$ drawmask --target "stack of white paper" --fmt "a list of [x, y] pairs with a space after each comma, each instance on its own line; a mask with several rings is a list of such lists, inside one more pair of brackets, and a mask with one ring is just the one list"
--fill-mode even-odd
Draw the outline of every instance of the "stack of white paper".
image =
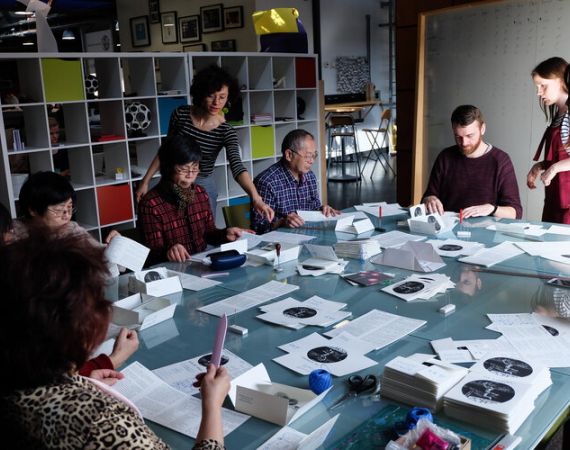
[[506, 432], [513, 433], [518, 429], [534, 408], [534, 401], [541, 392], [541, 387], [517, 380], [500, 378], [477, 372], [471, 372], [444, 396], [444, 412], [450, 417], [465, 421], [485, 429], [493, 429]]
[[[200, 399], [185, 394], [171, 387], [148, 369], [139, 363], [134, 362], [121, 371], [126, 376], [117, 382], [112, 388], [127, 398], [137, 406], [144, 418], [188, 436], [196, 438], [199, 429], [201, 418], [201, 403]], [[222, 408], [222, 418], [224, 435], [229, 434], [250, 417], [237, 412]]]
[[410, 405], [427, 407], [435, 411], [439, 410], [443, 401], [443, 395], [463, 378], [469, 372], [466, 368], [435, 359], [433, 355], [420, 355], [416, 354], [409, 357], [398, 356], [386, 364], [381, 382], [381, 395]]
[[397, 230], [395, 230], [373, 236], [370, 238], [379, 242], [381, 248], [397, 248], [402, 246], [409, 241], [423, 241], [427, 239], [425, 236], [420, 236], [402, 232]]
[[513, 257], [523, 254], [524, 252], [518, 248], [512, 242], [506, 241], [494, 247], [481, 249], [481, 250], [471, 256], [460, 258], [459, 261], [472, 264], [479, 265], [486, 267], [490, 267]]
[[357, 259], [366, 260], [375, 255], [382, 252], [378, 241], [370, 239], [363, 239], [365, 240], [342, 241], [335, 244], [334, 249], [338, 256], [347, 257]]
[[417, 299], [422, 299], [426, 300], [438, 294], [455, 287], [455, 285], [448, 276], [441, 274], [432, 274], [430, 275], [413, 275], [400, 282], [387, 286], [381, 290], [409, 302]]
[[338, 328], [331, 330], [324, 334], [329, 337], [334, 337], [342, 333], [348, 333], [356, 337], [373, 345], [375, 350], [382, 348], [394, 342], [411, 333], [425, 324], [426, 321], [415, 319], [397, 315], [374, 309]]
[[289, 354], [272, 359], [276, 362], [302, 375], [308, 375], [315, 369], [325, 369], [335, 376], [344, 376], [350, 373], [360, 371], [377, 364], [373, 359], [363, 356], [374, 348], [372, 344], [359, 339], [347, 333], [342, 333], [330, 340], [316, 333], [314, 333], [298, 340], [278, 347]]
[[496, 377], [503, 380], [509, 380], [522, 381], [533, 385], [539, 393], [548, 388], [552, 383], [549, 368], [539, 362], [521, 358], [518, 354], [490, 353], [486, 357], [475, 364], [470, 368], [470, 372]]
[[302, 302], [291, 298], [284, 299], [278, 302], [259, 307], [264, 313], [257, 316], [261, 320], [294, 329], [300, 329], [309, 325], [326, 327], [341, 321], [351, 315], [351, 311], [341, 311], [347, 304], [323, 299], [317, 296], [314, 296]]
[[451, 239], [445, 240], [428, 240], [427, 243], [431, 244], [440, 256], [451, 257], [464, 256], [471, 255], [484, 248], [485, 248], [484, 244], [476, 242], [466, 241]]

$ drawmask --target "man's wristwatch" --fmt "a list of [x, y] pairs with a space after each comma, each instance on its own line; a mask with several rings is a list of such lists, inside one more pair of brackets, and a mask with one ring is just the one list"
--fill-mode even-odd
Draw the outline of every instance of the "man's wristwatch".
[[487, 216], [494, 216], [494, 215], [498, 208], [498, 205], [494, 205], [494, 207], [490, 214]]

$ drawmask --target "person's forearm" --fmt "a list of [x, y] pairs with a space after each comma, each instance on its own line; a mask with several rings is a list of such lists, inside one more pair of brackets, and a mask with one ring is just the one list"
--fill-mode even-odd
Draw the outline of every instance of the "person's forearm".
[[236, 179], [238, 183], [250, 197], [253, 202], [260, 200], [262, 200], [248, 172], [244, 171], [238, 175]]
[[156, 172], [159, 170], [160, 166], [158, 155], [155, 155], [147, 171], [142, 180], [142, 183], [148, 185], [150, 181]]
[[221, 412], [221, 408], [214, 408], [212, 411], [207, 408], [202, 408], [202, 418], [199, 430], [196, 439], [197, 443], [207, 439], [214, 439], [222, 446], [224, 439]]
[[516, 211], [514, 207], [508, 206], [498, 206], [497, 209], [494, 214], [494, 217], [501, 218], [516, 219]]

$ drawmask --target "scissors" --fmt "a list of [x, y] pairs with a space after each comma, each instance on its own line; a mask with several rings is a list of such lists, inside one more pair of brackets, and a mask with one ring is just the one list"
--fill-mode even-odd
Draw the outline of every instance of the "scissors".
[[337, 400], [329, 409], [333, 409], [337, 407], [346, 401], [363, 393], [368, 392], [372, 393], [376, 391], [379, 385], [379, 382], [376, 376], [371, 374], [365, 375], [367, 376], [355, 375], [349, 376], [346, 380], [349, 386], [349, 391]]

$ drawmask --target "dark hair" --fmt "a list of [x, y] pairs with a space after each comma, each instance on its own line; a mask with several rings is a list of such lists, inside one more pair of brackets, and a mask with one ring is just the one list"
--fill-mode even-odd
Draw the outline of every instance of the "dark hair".
[[228, 87], [228, 101], [230, 102], [235, 100], [239, 92], [239, 88], [236, 79], [231, 76], [230, 74], [220, 67], [215, 65], [210, 66], [201, 70], [193, 77], [190, 92], [192, 99], [192, 103], [200, 109], [203, 105], [206, 97], [222, 89], [223, 85]]
[[108, 274], [103, 247], [93, 245], [86, 236], [74, 234], [58, 237], [44, 228], [33, 228], [29, 237], [0, 248], [0, 290], [10, 302], [4, 302], [3, 311], [4, 324], [0, 329], [0, 365], [11, 368], [0, 375], [0, 386], [5, 392], [17, 389], [31, 388], [55, 382], [64, 375], [82, 366], [93, 351], [105, 338], [111, 314], [111, 303], [104, 298], [104, 288]]
[[76, 194], [70, 182], [64, 177], [54, 172], [38, 172], [29, 176], [22, 186], [19, 197], [21, 213], [24, 217], [31, 218], [31, 211], [35, 212], [38, 216], [43, 216], [49, 206], [65, 202], [71, 198], [74, 203], [76, 199]]
[[476, 121], [478, 121], [481, 126], [485, 123], [483, 115], [481, 111], [476, 107], [472, 105], [461, 105], [456, 107], [451, 116], [451, 120], [452, 126], [459, 126], [464, 127], [469, 125]]
[[297, 130], [290, 131], [285, 137], [282, 142], [281, 151], [283, 155], [287, 149], [291, 149], [292, 151], [297, 152], [301, 149], [305, 139], [310, 138], [314, 140], [314, 136], [309, 132], [303, 129], [295, 129]]
[[[531, 78], [537, 75], [545, 79], [559, 79], [565, 82], [565, 71], [568, 65], [567, 61], [560, 57], [552, 57], [543, 61], [536, 66], [531, 73]], [[551, 105], [547, 108], [544, 104], [542, 99], [539, 97], [539, 104], [547, 119], [549, 121], [556, 116], [558, 109], [557, 105]], [[568, 90], [568, 84], [565, 84], [564, 86], [567, 92]]]
[[9, 232], [12, 227], [12, 218], [10, 213], [4, 205], [0, 203], [0, 246], [3, 245], [3, 234]]
[[171, 182], [174, 174], [176, 165], [184, 165], [193, 162], [199, 162], [201, 159], [201, 151], [199, 145], [195, 140], [188, 136], [178, 135], [173, 135], [166, 138], [159, 149], [158, 153], [160, 165], [161, 176], [161, 180]]

